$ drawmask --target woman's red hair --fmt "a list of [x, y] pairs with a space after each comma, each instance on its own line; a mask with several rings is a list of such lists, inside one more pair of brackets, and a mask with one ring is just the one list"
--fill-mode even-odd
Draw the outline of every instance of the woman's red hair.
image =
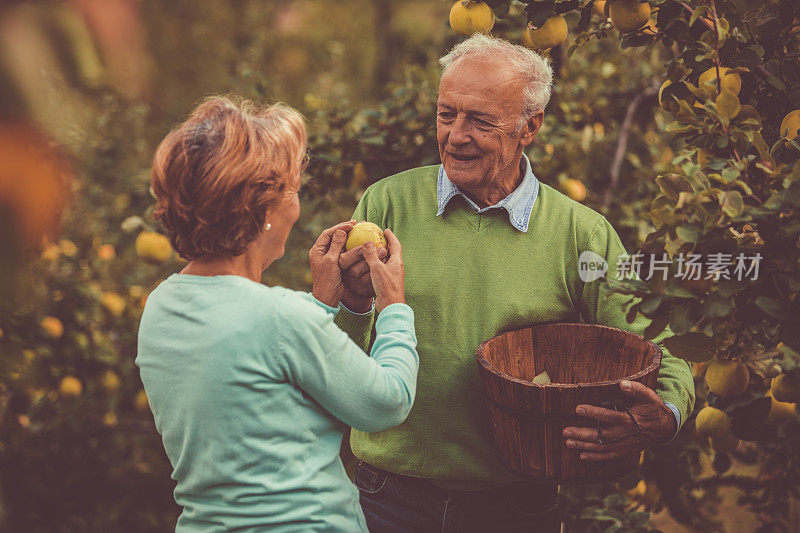
[[174, 249], [187, 261], [208, 255], [241, 254], [263, 228], [267, 213], [280, 199], [290, 180], [301, 172], [305, 157], [306, 133], [303, 117], [294, 109], [281, 103], [261, 108], [249, 101], [238, 103], [223, 97], [210, 97], [199, 105], [184, 122], [171, 131], [161, 143], [155, 153], [151, 177], [152, 187], [157, 199], [154, 216], [164, 227]]

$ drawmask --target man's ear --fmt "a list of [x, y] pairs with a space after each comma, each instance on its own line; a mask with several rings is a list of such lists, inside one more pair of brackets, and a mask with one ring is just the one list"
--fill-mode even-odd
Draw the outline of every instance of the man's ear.
[[528, 146], [531, 143], [541, 127], [544, 116], [544, 112], [539, 112], [528, 119], [523, 128], [522, 136], [519, 143], [524, 147]]

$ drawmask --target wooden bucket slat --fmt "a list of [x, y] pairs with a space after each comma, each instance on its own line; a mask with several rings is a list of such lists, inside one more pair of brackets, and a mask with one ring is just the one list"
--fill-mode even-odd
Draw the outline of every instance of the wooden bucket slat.
[[[556, 323], [537, 325], [503, 333], [483, 342], [476, 353], [487, 404], [491, 427], [500, 460], [511, 470], [523, 475], [560, 483], [602, 481], [617, 478], [632, 470], [638, 462], [638, 453], [619, 460], [593, 463], [579, 460], [579, 452], [566, 448], [562, 435], [563, 427], [594, 425], [594, 421], [576, 416], [573, 409], [580, 404], [596, 404], [625, 398], [619, 388], [619, 380], [627, 378], [654, 388], [661, 359], [661, 349], [635, 334], [607, 326]], [[551, 376], [552, 384], [534, 384], [529, 381], [544, 370]]]

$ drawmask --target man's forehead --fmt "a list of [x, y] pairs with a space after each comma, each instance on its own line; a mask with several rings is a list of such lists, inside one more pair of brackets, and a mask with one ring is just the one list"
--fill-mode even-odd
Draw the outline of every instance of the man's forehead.
[[441, 79], [438, 98], [439, 105], [463, 105], [475, 111], [487, 111], [501, 116], [518, 107], [513, 104], [522, 101], [525, 78], [508, 64], [479, 57], [474, 58], [468, 56], [458, 60], [447, 68]]
[[488, 97], [494, 97], [503, 93], [516, 92], [525, 84], [525, 77], [507, 62], [492, 59], [481, 56], [467, 56], [458, 59], [445, 70], [440, 83], [440, 97], [443, 92], [455, 91], [465, 94], [471, 94], [478, 97], [484, 94]]

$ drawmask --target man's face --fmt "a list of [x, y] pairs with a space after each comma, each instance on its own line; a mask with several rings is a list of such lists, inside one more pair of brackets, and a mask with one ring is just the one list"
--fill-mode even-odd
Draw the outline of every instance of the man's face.
[[448, 177], [453, 183], [468, 191], [480, 191], [514, 182], [519, 175], [518, 165], [523, 147], [531, 142], [536, 132], [529, 124], [517, 131], [518, 122], [523, 112], [523, 92], [526, 80], [506, 65], [479, 57], [473, 58], [468, 56], [458, 60], [447, 69], [441, 80], [437, 105], [437, 137], [440, 157]]

